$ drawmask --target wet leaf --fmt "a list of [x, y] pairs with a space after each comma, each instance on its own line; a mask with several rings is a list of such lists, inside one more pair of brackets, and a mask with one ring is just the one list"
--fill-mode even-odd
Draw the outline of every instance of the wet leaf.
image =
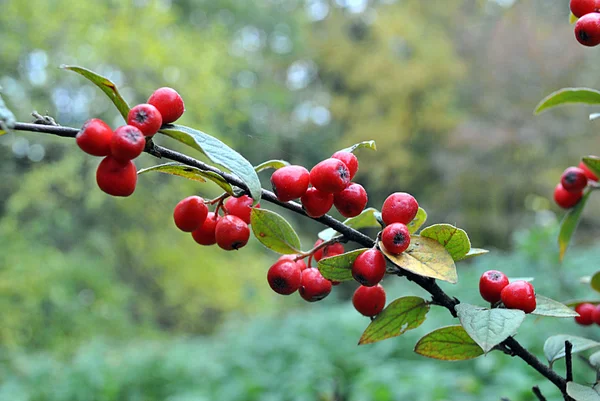
[[417, 214], [413, 220], [407, 224], [407, 227], [410, 233], [413, 234], [426, 222], [427, 218], [427, 214], [424, 209], [423, 209], [419, 207]]
[[158, 172], [173, 175], [200, 182], [206, 182], [207, 179], [217, 184], [229, 194], [233, 194], [233, 188], [219, 175], [213, 172], [201, 170], [195, 167], [185, 165], [180, 163], [173, 162], [171, 163], [162, 164], [139, 170], [138, 175], [144, 174], [150, 172]]
[[[347, 226], [352, 228], [357, 229], [372, 227], [380, 227], [374, 214], [379, 212], [373, 208], [367, 208], [361, 212], [358, 216], [346, 219], [343, 223]], [[339, 234], [336, 231], [330, 228], [320, 231], [318, 237], [323, 240], [327, 241]]]
[[354, 262], [358, 256], [367, 250], [367, 247], [355, 250], [339, 255], [334, 256], [321, 259], [318, 263], [318, 268], [324, 278], [334, 281], [348, 281], [353, 279], [352, 272], [352, 267]]
[[562, 261], [574, 233], [578, 225], [585, 206], [591, 194], [591, 190], [587, 190], [581, 199], [575, 207], [568, 211], [561, 222], [558, 240], [559, 246], [559, 259]]
[[564, 357], [565, 357], [565, 341], [570, 341], [573, 345], [572, 354], [574, 354], [583, 351], [600, 346], [600, 343], [586, 338], [568, 335], [556, 335], [548, 338], [544, 344], [544, 353], [547, 359], [551, 364], [555, 361]]
[[460, 260], [466, 256], [471, 248], [470, 241], [466, 232], [461, 229], [448, 224], [435, 224], [424, 229], [420, 232], [420, 236], [430, 238], [435, 240], [442, 244], [455, 261]]
[[300, 253], [301, 245], [299, 237], [290, 224], [281, 216], [276, 213], [269, 210], [257, 208], [252, 208], [251, 213], [251, 228], [256, 238], [266, 247], [280, 254], [295, 254]]
[[286, 161], [282, 160], [270, 160], [262, 163], [254, 167], [255, 171], [258, 173], [264, 170], [271, 169], [277, 169], [290, 165], [290, 163]]
[[564, 88], [550, 94], [539, 103], [536, 107], [534, 113], [539, 114], [551, 108], [563, 105], [575, 103], [594, 104], [600, 104], [600, 91], [587, 88]]
[[442, 360], [455, 361], [472, 359], [477, 357], [483, 355], [483, 351], [479, 345], [470, 337], [462, 326], [457, 325], [440, 328], [426, 335], [419, 340], [415, 347], [415, 352], [421, 355], [432, 358]]

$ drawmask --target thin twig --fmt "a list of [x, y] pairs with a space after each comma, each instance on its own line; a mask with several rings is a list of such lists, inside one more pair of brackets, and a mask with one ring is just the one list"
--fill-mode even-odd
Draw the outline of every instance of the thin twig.
[[565, 377], [567, 382], [572, 381], [573, 381], [572, 359], [572, 353], [573, 345], [569, 340], [565, 341], [565, 353], [566, 373], [566, 377]]
[[538, 399], [540, 401], [547, 401], [543, 394], [542, 395], [541, 391], [538, 386], [534, 386], [532, 389], [532, 390], [534, 394]]

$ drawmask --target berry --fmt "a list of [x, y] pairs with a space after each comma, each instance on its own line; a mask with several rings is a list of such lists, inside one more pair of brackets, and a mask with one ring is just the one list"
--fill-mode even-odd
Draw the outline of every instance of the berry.
[[309, 173], [307, 169], [301, 166], [291, 165], [277, 169], [271, 176], [271, 183], [274, 191], [278, 199], [283, 202], [286, 202], [300, 197], [307, 191], [309, 183]]
[[561, 177], [561, 183], [564, 189], [570, 192], [578, 193], [582, 191], [587, 185], [588, 179], [585, 173], [581, 168], [575, 167], [568, 167], [563, 173]]
[[331, 282], [323, 277], [318, 269], [314, 268], [308, 268], [302, 272], [301, 283], [299, 288], [299, 292], [302, 298], [309, 302], [313, 302], [321, 300], [331, 293], [332, 286]]
[[218, 246], [225, 250], [236, 250], [241, 248], [247, 244], [250, 236], [250, 231], [247, 223], [238, 217], [233, 215], [226, 215], [219, 219], [215, 228], [215, 237]]
[[578, 167], [582, 169], [589, 180], [596, 181], [598, 181], [598, 178], [589, 168], [583, 161], [581, 161]]
[[217, 223], [221, 218], [213, 212], [209, 212], [205, 220], [201, 226], [197, 229], [192, 232], [192, 237], [198, 244], [207, 246], [216, 244], [215, 230]]
[[600, 11], [600, 0], [570, 0], [570, 9], [573, 14], [574, 15], [579, 18], [587, 14], [596, 12]]
[[280, 259], [268, 269], [267, 278], [270, 287], [277, 293], [283, 295], [288, 295], [294, 293], [300, 287], [302, 275], [302, 271], [297, 263], [289, 259]]
[[565, 209], [571, 208], [577, 204], [583, 195], [582, 191], [576, 193], [570, 192], [563, 188], [562, 184], [559, 183], [555, 188], [554, 193], [554, 199], [557, 205]]
[[191, 196], [182, 200], [175, 206], [173, 215], [176, 226], [181, 230], [185, 232], [192, 232], [202, 226], [208, 215], [208, 208], [204, 202], [204, 199], [198, 196]]
[[323, 192], [330, 193], [335, 193], [343, 191], [350, 181], [350, 173], [348, 168], [345, 163], [338, 159], [330, 158], [322, 161], [313, 167], [310, 172], [310, 181], [313, 186], [314, 187]]
[[[313, 253], [313, 257], [317, 262], [322, 259], [323, 255], [323, 248], [321, 248], [319, 249]], [[318, 239], [313, 246], [313, 248], [315, 248], [324, 242], [322, 239]]]
[[128, 114], [127, 123], [137, 128], [146, 136], [153, 136], [160, 128], [163, 122], [161, 114], [157, 108], [150, 104], [139, 104], [132, 108]]
[[526, 313], [532, 313], [536, 308], [536, 304], [535, 291], [533, 285], [525, 281], [519, 280], [508, 284], [508, 285], [501, 290], [501, 299], [507, 309], [518, 309], [523, 311]]
[[332, 157], [333, 158], [341, 160], [347, 167], [349, 171], [350, 175], [349, 179], [352, 180], [356, 174], [358, 170], [358, 160], [356, 156], [352, 152], [342, 151], [338, 151], [333, 154]]
[[392, 223], [384, 228], [381, 235], [381, 242], [386, 250], [392, 254], [396, 255], [401, 253], [405, 251], [409, 246], [411, 240], [410, 233], [406, 225], [401, 223]]
[[139, 129], [133, 126], [127, 125], [117, 128], [115, 131], [110, 144], [111, 153], [113, 157], [121, 161], [126, 161], [134, 159], [140, 155], [144, 149], [145, 145], [145, 137]]
[[125, 197], [129, 196], [134, 192], [137, 181], [137, 173], [136, 168], [132, 161], [127, 161], [123, 162], [118, 160], [111, 156], [106, 156], [98, 166], [96, 174], [97, 183], [100, 189], [109, 195]]
[[414, 219], [418, 211], [419, 207], [418, 203], [412, 195], [402, 192], [397, 192], [388, 196], [384, 202], [381, 211], [383, 220], [386, 225], [396, 223], [408, 224]]
[[282, 255], [278, 260], [278, 261], [285, 260], [289, 260], [293, 261], [297, 264], [301, 271], [305, 270], [307, 267], [306, 262], [302, 259], [295, 260], [298, 255], [293, 254], [290, 254], [286, 255]]
[[600, 325], [600, 305], [596, 305], [592, 314], [593, 321], [597, 324]]
[[480, 276], [479, 287], [480, 293], [483, 299], [493, 304], [501, 300], [501, 290], [509, 284], [508, 277], [503, 273], [499, 271], [495, 270], [490, 270], [485, 272]]
[[185, 109], [184, 103], [182, 97], [174, 89], [167, 87], [163, 87], [158, 89], [152, 94], [148, 100], [148, 103], [156, 107], [162, 116], [162, 122], [165, 124], [174, 122], [184, 113]]
[[576, 22], [574, 31], [576, 38], [580, 44], [590, 47], [597, 46], [600, 42], [600, 13], [590, 13], [585, 15], [584, 15]]
[[363, 211], [368, 201], [367, 193], [366, 192], [362, 185], [354, 183], [350, 183], [344, 190], [334, 195], [334, 204], [342, 216], [349, 218], [357, 216]]
[[578, 324], [587, 326], [594, 324], [594, 313], [596, 308], [593, 304], [589, 303], [581, 303], [576, 306], [575, 311], [580, 315], [576, 317], [575, 316], [575, 320]]
[[363, 315], [370, 317], [377, 315], [383, 310], [386, 300], [386, 294], [382, 286], [380, 284], [371, 287], [361, 286], [353, 293], [352, 302], [356, 310]]
[[317, 218], [323, 216], [330, 210], [333, 205], [334, 201], [334, 195], [330, 193], [326, 193], [319, 190], [311, 186], [301, 197], [302, 206], [307, 215], [313, 218]]
[[91, 119], [86, 122], [76, 136], [76, 144], [85, 152], [94, 156], [106, 156], [111, 153], [110, 146], [113, 135], [114, 134], [111, 128], [103, 121], [99, 119]]
[[379, 250], [375, 249], [369, 249], [358, 256], [354, 262], [352, 269], [352, 274], [355, 280], [364, 286], [371, 287], [377, 285], [383, 278], [386, 272], [386, 263], [385, 258]]
[[[247, 195], [243, 195], [239, 197], [229, 197], [225, 203], [225, 208], [228, 214], [234, 215], [242, 219], [245, 223], [250, 224], [251, 220], [251, 212], [253, 203], [253, 199]], [[258, 204], [254, 207], [260, 207], [260, 204]]]
[[337, 242], [332, 244], [331, 244], [324, 247], [323, 250], [322, 259], [340, 255], [344, 253], [345, 251], [344, 247], [341, 243]]

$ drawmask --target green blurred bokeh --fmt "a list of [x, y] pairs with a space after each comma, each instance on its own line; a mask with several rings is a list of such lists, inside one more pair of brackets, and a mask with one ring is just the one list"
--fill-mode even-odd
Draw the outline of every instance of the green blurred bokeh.
[[[378, 207], [390, 191], [412, 191], [429, 214], [429, 221], [453, 223], [467, 230], [474, 246], [494, 249], [491, 255], [459, 268], [460, 285], [443, 287], [461, 299], [478, 303], [476, 285], [479, 273], [493, 267], [515, 276], [535, 276], [537, 291], [557, 299], [592, 296], [577, 280], [599, 268], [599, 249], [590, 248], [600, 233], [598, 200], [591, 200], [565, 265], [556, 263], [556, 213], [562, 214], [551, 202], [552, 190], [562, 170], [600, 147], [595, 125], [587, 120], [588, 108], [563, 108], [534, 118], [531, 111], [541, 98], [562, 86], [600, 86], [600, 78], [591, 67], [600, 61], [597, 51], [583, 49], [574, 42], [566, 0], [455, 0], [426, 2], [419, 0], [152, 0], [79, 2], [72, 0], [0, 0], [0, 83], [4, 100], [20, 121], [29, 121], [32, 110], [53, 116], [62, 125], [78, 127], [90, 117], [101, 117], [115, 128], [124, 122], [104, 95], [78, 75], [57, 67], [71, 63], [95, 70], [114, 81], [131, 104], [142, 102], [159, 86], [173, 86], [184, 96], [187, 110], [180, 122], [213, 134], [245, 155], [254, 164], [274, 157], [310, 167], [336, 150], [362, 140], [375, 139], [379, 151], [360, 150], [361, 167], [356, 179], [369, 190], [369, 206]], [[453, 322], [443, 311], [434, 311], [424, 326], [403, 337], [365, 348], [354, 345], [368, 321], [352, 311], [348, 299], [355, 287], [343, 284], [322, 305], [307, 305], [296, 297], [277, 297], [266, 286], [265, 272], [276, 256], [253, 241], [240, 252], [227, 253], [214, 247], [201, 247], [172, 225], [171, 208], [182, 198], [196, 193], [208, 198], [220, 194], [215, 186], [162, 175], [142, 175], [135, 194], [127, 199], [112, 199], [97, 189], [93, 176], [98, 160], [80, 153], [72, 141], [29, 133], [12, 133], [0, 137], [0, 313], [0, 400], [461, 400], [534, 399], [529, 390], [541, 378], [523, 364], [498, 354], [457, 365], [425, 360], [411, 353], [413, 344], [430, 329]], [[597, 332], [576, 328], [572, 321], [529, 320], [519, 333], [525, 344], [540, 353], [545, 333], [569, 332], [595, 337]], [[301, 234], [305, 250], [313, 243], [319, 225], [286, 214]], [[401, 280], [386, 280], [389, 299], [418, 291]], [[159, 161], [146, 155], [135, 161], [140, 168]], [[156, 142], [188, 152], [165, 137]], [[581, 382], [594, 380], [580, 365]], [[542, 382], [542, 389], [553, 395], [550, 385]]]

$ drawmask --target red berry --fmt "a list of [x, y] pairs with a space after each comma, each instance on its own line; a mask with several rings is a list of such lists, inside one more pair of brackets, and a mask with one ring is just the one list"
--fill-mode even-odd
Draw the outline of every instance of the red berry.
[[247, 223], [238, 217], [233, 215], [226, 215], [219, 219], [215, 228], [215, 237], [218, 246], [225, 250], [236, 250], [241, 248], [247, 244], [250, 236], [250, 230]]
[[386, 294], [382, 286], [380, 284], [371, 287], [361, 286], [353, 293], [352, 302], [356, 310], [363, 315], [370, 317], [377, 315], [383, 310], [386, 300]]
[[96, 174], [97, 183], [100, 189], [109, 195], [125, 197], [129, 196], [134, 192], [137, 181], [137, 173], [136, 168], [132, 161], [127, 161], [123, 162], [116, 159], [111, 156], [106, 156], [98, 166]]
[[408, 224], [414, 219], [418, 211], [419, 207], [418, 203], [412, 195], [402, 192], [397, 192], [388, 196], [384, 202], [381, 211], [383, 220], [386, 225], [396, 223]]
[[302, 271], [306, 269], [307, 267], [306, 263], [304, 259], [300, 259], [296, 260], [297, 255], [293, 254], [286, 254], [288, 255], [283, 255], [279, 257], [278, 261], [285, 260], [290, 260], [295, 262]]
[[368, 201], [367, 193], [366, 192], [362, 185], [354, 183], [350, 183], [344, 190], [334, 195], [334, 204], [342, 216], [349, 218], [357, 216], [363, 211]]
[[137, 128], [146, 136], [151, 136], [155, 135], [163, 123], [161, 114], [157, 108], [150, 104], [139, 104], [132, 108], [128, 114], [127, 123]]
[[331, 282], [323, 277], [318, 269], [314, 268], [308, 268], [302, 272], [301, 284], [299, 290], [299, 292], [302, 298], [309, 302], [313, 302], [321, 300], [331, 293], [332, 286]]
[[177, 120], [184, 113], [185, 109], [184, 103], [182, 97], [174, 89], [167, 87], [163, 87], [158, 89], [152, 94], [148, 100], [148, 103], [156, 107], [162, 116], [162, 122], [165, 124], [171, 123]]
[[581, 168], [575, 167], [568, 167], [563, 173], [561, 177], [561, 183], [564, 189], [570, 192], [575, 192], [573, 193], [581, 192], [587, 185], [588, 179], [585, 173]]
[[76, 136], [76, 144], [85, 152], [94, 156], [106, 156], [111, 153], [110, 146], [113, 135], [114, 134], [111, 128], [103, 121], [99, 119], [91, 119], [86, 122]]
[[215, 231], [216, 225], [220, 217], [213, 212], [209, 212], [205, 220], [201, 226], [197, 229], [192, 232], [192, 237], [198, 244], [207, 246], [216, 244]]
[[[313, 257], [317, 262], [322, 259], [323, 255], [323, 248], [319, 248], [318, 250], [313, 253]], [[315, 248], [324, 242], [322, 239], [318, 239], [313, 246], [313, 250]]]
[[575, 316], [575, 320], [578, 324], [587, 326], [594, 324], [594, 313], [596, 308], [593, 304], [589, 303], [581, 303], [576, 306], [575, 311], [580, 315], [576, 317]]
[[139, 129], [133, 126], [126, 125], [118, 128], [115, 131], [110, 144], [112, 156], [121, 161], [126, 161], [134, 159], [140, 155], [144, 149], [145, 145], [145, 137]]
[[288, 259], [280, 259], [268, 269], [267, 278], [270, 287], [277, 293], [283, 295], [288, 295], [294, 293], [300, 287], [302, 275], [302, 271], [296, 262]]
[[562, 184], [559, 183], [555, 188], [554, 193], [554, 199], [557, 205], [561, 207], [566, 209], [574, 207], [579, 201], [583, 195], [582, 191], [576, 193], [570, 192], [563, 188]]
[[201, 227], [204, 223], [208, 215], [208, 208], [204, 202], [204, 199], [198, 196], [190, 196], [182, 200], [175, 206], [173, 215], [176, 226], [181, 230], [185, 232], [191, 232]]
[[[239, 197], [229, 197], [225, 203], [225, 208], [228, 214], [234, 215], [242, 219], [245, 223], [250, 224], [251, 220], [251, 214], [253, 199], [247, 195], [243, 195]], [[258, 204], [254, 207], [260, 207], [260, 204]]]
[[376, 249], [369, 249], [358, 256], [354, 262], [352, 269], [352, 274], [355, 280], [364, 286], [371, 287], [377, 285], [383, 278], [386, 272], [386, 263], [385, 258], [381, 252]]
[[501, 290], [509, 284], [508, 277], [503, 273], [499, 271], [495, 270], [489, 270], [482, 274], [481, 278], [480, 276], [479, 287], [480, 293], [483, 299], [493, 304], [501, 300]]
[[585, 15], [584, 15], [576, 22], [574, 32], [575, 30], [575, 35], [580, 44], [590, 47], [597, 46], [600, 42], [600, 13], [590, 13]]
[[598, 178], [589, 168], [582, 160], [579, 164], [579, 168], [581, 168], [584, 172], [588, 179], [594, 181], [598, 181]]
[[334, 201], [334, 195], [331, 193], [326, 193], [319, 190], [311, 186], [301, 197], [301, 201], [303, 208], [307, 215], [311, 217], [316, 218], [320, 217], [324, 215], [330, 210], [333, 205]]
[[335, 243], [325, 246], [323, 249], [322, 259], [340, 255], [344, 253], [345, 251], [343, 244], [339, 243], [340, 242], [335, 242]]
[[391, 253], [396, 255], [401, 253], [405, 251], [409, 246], [411, 240], [410, 233], [406, 225], [401, 223], [392, 223], [384, 228], [381, 235], [381, 242], [386, 250]]
[[333, 154], [332, 157], [333, 158], [341, 160], [347, 167], [349, 171], [350, 175], [349, 179], [352, 180], [357, 172], [359, 167], [357, 158], [352, 152], [342, 151], [338, 151]]
[[271, 176], [271, 183], [274, 191], [278, 199], [283, 202], [286, 202], [300, 197], [307, 191], [309, 183], [309, 173], [307, 169], [301, 166], [291, 165], [277, 169]]
[[600, 325], [600, 305], [596, 305], [593, 312], [592, 317], [594, 322], [598, 325]]
[[573, 14], [574, 15], [579, 18], [587, 14], [596, 12], [600, 12], [600, 0], [570, 0], [570, 9]]
[[507, 309], [518, 309], [523, 311], [526, 313], [532, 313], [536, 308], [536, 304], [535, 291], [533, 285], [525, 281], [519, 280], [508, 284], [501, 292], [501, 299]]
[[330, 158], [322, 161], [313, 167], [310, 172], [310, 181], [313, 186], [314, 187], [323, 192], [330, 193], [336, 193], [344, 190], [350, 181], [350, 173], [348, 168], [345, 163], [338, 159]]

